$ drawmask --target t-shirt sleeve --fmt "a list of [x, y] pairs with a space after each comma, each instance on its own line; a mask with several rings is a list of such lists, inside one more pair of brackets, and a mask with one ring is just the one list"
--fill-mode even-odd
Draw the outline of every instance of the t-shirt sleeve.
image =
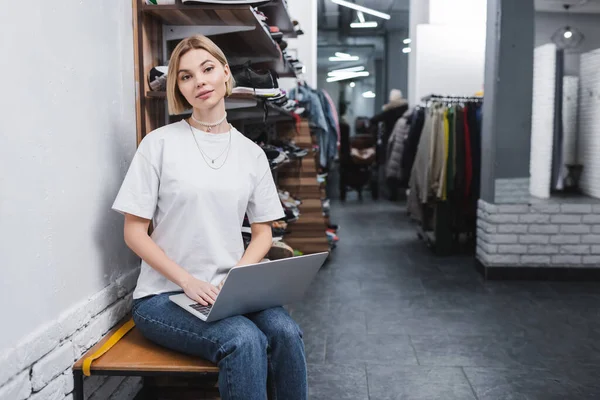
[[135, 154], [121, 187], [113, 204], [112, 209], [123, 214], [126, 213], [149, 219], [153, 218], [157, 204], [158, 199], [159, 177], [157, 170], [152, 164], [148, 157], [143, 154], [138, 147], [138, 151]]
[[267, 222], [277, 220], [285, 216], [269, 166], [266, 156], [262, 155], [258, 161], [258, 166], [257, 182], [249, 199], [247, 210], [248, 219], [251, 224], [254, 223]]

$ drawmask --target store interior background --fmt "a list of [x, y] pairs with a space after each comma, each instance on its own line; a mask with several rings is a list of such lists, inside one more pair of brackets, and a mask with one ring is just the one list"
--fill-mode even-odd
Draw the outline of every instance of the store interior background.
[[[350, 28], [350, 22], [358, 22], [357, 12], [327, 0], [318, 0], [316, 4], [318, 19], [317, 87], [326, 89], [338, 102], [342, 91], [349, 105], [347, 117], [352, 120], [357, 116], [370, 117], [378, 113], [386, 102], [391, 89], [400, 89], [412, 106], [418, 103], [421, 97], [431, 93], [472, 95], [483, 90], [485, 53], [486, 17], [486, 2], [478, 0], [362, 0], [355, 3], [389, 14], [391, 18], [387, 20], [365, 14], [367, 21], [378, 22], [377, 28]], [[567, 24], [583, 33], [584, 40], [576, 50], [567, 52], [565, 59], [565, 75], [579, 76], [579, 54], [600, 48], [600, 2], [593, 0], [584, 2], [577, 0], [535, 0], [535, 47], [552, 42], [552, 35]], [[334, 69], [363, 66], [371, 75], [337, 82], [327, 82], [328, 73]], [[336, 52], [345, 52], [359, 57], [360, 61], [346, 62], [328, 61]], [[364, 97], [363, 92], [374, 92], [376, 97]], [[572, 7], [567, 13], [564, 8], [565, 3]], [[417, 28], [423, 32], [417, 36]]]
[[[0, 176], [0, 252], [3, 256], [3, 278], [0, 282], [3, 321], [11, 321], [11, 327], [0, 332], [0, 386], [53, 347], [63, 333], [123, 296], [124, 290], [135, 282], [138, 260], [124, 245], [122, 235], [123, 218], [109, 209], [135, 151], [134, 57], [131, 1], [101, 2], [31, 0], [11, 3], [10, 12], [0, 13], [1, 46], [10, 61], [0, 67], [5, 77], [6, 96], [0, 101], [0, 161], [3, 172]], [[351, 127], [356, 116], [370, 117], [381, 111], [391, 89], [400, 89], [412, 106], [429, 93], [468, 95], [484, 90], [486, 47], [486, 4], [497, 4], [498, 0], [355, 0], [359, 4], [390, 14], [388, 21], [365, 14], [366, 20], [380, 23], [375, 29], [352, 29], [348, 25], [358, 19], [356, 12], [335, 4], [330, 0], [288, 0], [290, 14], [301, 22], [305, 35], [289, 40], [288, 52], [296, 51], [306, 68], [303, 79], [314, 88], [325, 88], [339, 105], [342, 92], [349, 103], [347, 117]], [[580, 47], [565, 54], [565, 75], [580, 75], [580, 55], [600, 48], [600, 0], [549, 0], [535, 0], [534, 46], [552, 43], [552, 35], [566, 24], [575, 28], [585, 36]], [[329, 70], [362, 64], [371, 75], [351, 81], [326, 82]], [[587, 190], [586, 198], [600, 198], [600, 160], [598, 144], [584, 161], [585, 172], [595, 171], [596, 187]], [[117, 321], [109, 317], [94, 322], [93, 335], [80, 337], [82, 348], [92, 345]], [[359, 56], [360, 62], [342, 63], [328, 61], [337, 51]], [[513, 109], [532, 101], [531, 96], [515, 95]], [[296, 85], [296, 79], [284, 78], [278, 83], [285, 89]], [[597, 113], [591, 115], [587, 128], [600, 125]], [[519, 131], [531, 133], [531, 125], [524, 124]], [[361, 207], [367, 208], [373, 204], [368, 196]], [[125, 311], [128, 305], [121, 301], [115, 307]], [[504, 4], [520, 4], [523, 0], [506, 0]], [[564, 12], [563, 4], [573, 4], [569, 13]], [[30, 379], [27, 370], [16, 379]], [[600, 71], [600, 57], [595, 58], [595, 69]], [[71, 320], [73, 310], [83, 310]], [[499, 122], [510, 121], [510, 112]], [[371, 90], [375, 97], [362, 96]], [[508, 156], [501, 163], [513, 162]]]

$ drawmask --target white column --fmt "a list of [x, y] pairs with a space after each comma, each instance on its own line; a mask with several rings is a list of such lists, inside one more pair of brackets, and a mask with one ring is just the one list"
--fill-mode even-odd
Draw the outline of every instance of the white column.
[[[317, 0], [287, 0], [288, 8], [290, 14], [292, 18], [298, 20], [305, 35], [300, 35], [297, 39], [289, 38], [284, 39], [288, 42], [288, 52], [296, 52], [299, 61], [305, 65], [306, 71], [304, 78], [311, 87], [317, 88]], [[280, 87], [287, 89], [296, 85], [295, 79], [291, 78], [283, 78], [279, 80]]]

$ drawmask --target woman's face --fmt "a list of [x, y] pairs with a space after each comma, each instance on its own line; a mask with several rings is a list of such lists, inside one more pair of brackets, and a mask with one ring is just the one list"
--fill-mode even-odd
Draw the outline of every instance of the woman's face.
[[205, 50], [201, 49], [192, 49], [186, 53], [180, 58], [179, 69], [177, 72], [177, 82], [179, 89], [188, 102], [195, 108], [202, 109], [209, 109], [217, 105], [226, 96], [226, 83], [229, 79], [230, 75], [230, 71], [227, 65], [223, 66], [218, 60]]

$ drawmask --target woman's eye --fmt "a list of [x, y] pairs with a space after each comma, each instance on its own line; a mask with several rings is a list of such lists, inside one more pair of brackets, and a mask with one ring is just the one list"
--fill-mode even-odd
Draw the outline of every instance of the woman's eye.
[[207, 67], [205, 70], [205, 72], [210, 72], [215, 68], [211, 66], [212, 67]]
[[190, 78], [190, 76], [188, 75], [183, 75], [181, 78], [182, 81], [184, 81]]

